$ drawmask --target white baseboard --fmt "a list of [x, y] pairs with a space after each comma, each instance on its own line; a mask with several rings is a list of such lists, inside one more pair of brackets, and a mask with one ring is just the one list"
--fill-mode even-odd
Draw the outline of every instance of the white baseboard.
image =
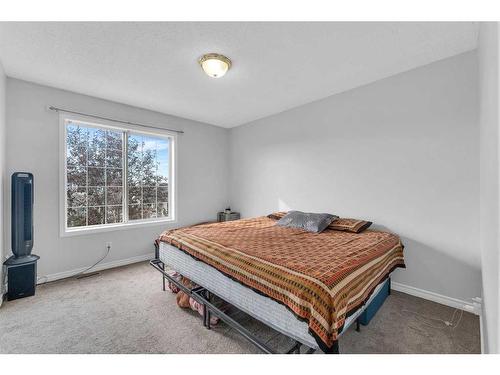
[[391, 289], [414, 296], [422, 298], [428, 300], [451, 307], [466, 311], [481, 316], [481, 311], [479, 307], [470, 302], [446, 296], [433, 292], [402, 284], [391, 280]]
[[[391, 289], [438, 303], [451, 307], [456, 308], [473, 313], [477, 315], [482, 315], [479, 307], [473, 305], [473, 303], [458, 299], [446, 296], [433, 292], [425, 290], [393, 281], [391, 281]], [[152, 259], [152, 253], [120, 260], [98, 264], [95, 267], [88, 271], [90, 273], [122, 266], [144, 261]], [[38, 284], [62, 279], [70, 277], [83, 271], [88, 267], [83, 267], [81, 268], [62, 272], [39, 277]]]
[[[153, 258], [153, 254], [147, 254], [120, 260], [113, 261], [104, 263], [100, 263], [87, 272], [90, 273], [122, 266], [144, 261], [149, 260]], [[37, 284], [41, 284], [66, 278], [73, 276], [87, 269], [89, 267], [83, 267], [81, 268], [48, 275], [39, 276], [38, 279]]]

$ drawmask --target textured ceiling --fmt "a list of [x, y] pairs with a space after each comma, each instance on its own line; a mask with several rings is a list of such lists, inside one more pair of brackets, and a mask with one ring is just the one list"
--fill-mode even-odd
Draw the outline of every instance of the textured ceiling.
[[[173, 22], [157, 23], [0, 23], [0, 58], [8, 76], [226, 127], [232, 127], [248, 122], [392, 75], [476, 48], [478, 25], [474, 23], [267, 23], [177, 23]], [[233, 66], [224, 78], [213, 79], [206, 76], [197, 64], [198, 56], [208, 52], [222, 53], [232, 58]]]

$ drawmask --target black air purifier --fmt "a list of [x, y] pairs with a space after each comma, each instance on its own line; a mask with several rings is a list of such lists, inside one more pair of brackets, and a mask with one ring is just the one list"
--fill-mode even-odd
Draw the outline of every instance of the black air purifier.
[[33, 215], [34, 193], [34, 181], [32, 173], [21, 172], [17, 172], [12, 175], [11, 190], [11, 228], [12, 250], [13, 255], [3, 263], [7, 269], [7, 281], [8, 285], [7, 298], [9, 300], [35, 295], [36, 277], [36, 263], [39, 257], [31, 253], [33, 246]]

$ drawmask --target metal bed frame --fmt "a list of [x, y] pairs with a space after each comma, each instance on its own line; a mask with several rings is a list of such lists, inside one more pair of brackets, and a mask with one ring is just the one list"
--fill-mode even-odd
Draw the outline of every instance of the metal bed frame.
[[[219, 308], [213, 301], [216, 296], [208, 290], [201, 286], [190, 289], [168, 274], [165, 269], [165, 264], [159, 259], [150, 260], [150, 265], [162, 273], [163, 290], [166, 291], [166, 281], [172, 283], [181, 290], [203, 306], [203, 324], [207, 329], [211, 329], [211, 317], [213, 314], [231, 328], [235, 330], [248, 341], [258, 348], [264, 353], [271, 354], [280, 354], [265, 342], [259, 338], [252, 332], [246, 328], [232, 316]], [[283, 354], [301, 353], [301, 347], [305, 345], [295, 340], [294, 344]], [[316, 351], [312, 348], [307, 348], [306, 353], [310, 354]]]
[[[203, 306], [203, 324], [207, 329], [211, 329], [210, 319], [212, 314], [217, 317], [231, 328], [235, 330], [251, 343], [263, 352], [269, 354], [301, 354], [301, 347], [303, 346], [307, 348], [304, 354], [310, 354], [315, 353], [316, 349], [308, 347], [304, 344], [294, 339], [294, 344], [284, 353], [280, 353], [273, 349], [264, 342], [234, 318], [218, 307], [214, 302], [215, 297], [223, 301], [222, 299], [202, 286], [190, 289], [171, 276], [166, 272], [165, 265], [160, 259], [159, 254], [159, 245], [155, 242], [155, 259], [150, 261], [150, 265], [162, 274], [162, 290], [166, 291], [166, 281], [172, 283], [181, 290]], [[360, 322], [359, 318], [366, 308], [366, 304], [356, 311], [354, 317], [349, 324], [345, 325], [342, 332], [345, 332], [355, 321], [356, 325], [355, 330], [360, 333]], [[338, 340], [334, 343], [333, 350], [333, 354], [340, 354]]]

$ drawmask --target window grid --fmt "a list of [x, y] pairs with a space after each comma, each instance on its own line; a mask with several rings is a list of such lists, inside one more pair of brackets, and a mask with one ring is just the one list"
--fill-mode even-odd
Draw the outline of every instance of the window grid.
[[[169, 214], [169, 206], [168, 202], [170, 194], [168, 182], [169, 168], [170, 161], [162, 159], [161, 148], [168, 156], [171, 145], [168, 141], [157, 137], [152, 137], [146, 134], [138, 133], [128, 133], [130, 142], [127, 142], [127, 147], [134, 144], [132, 152], [136, 152], [135, 157], [126, 159], [129, 164], [133, 160], [134, 170], [140, 165], [140, 174], [131, 175], [130, 165], [127, 166], [127, 183], [130, 190], [128, 190], [128, 200], [133, 194], [129, 193], [134, 190], [139, 197], [138, 202], [136, 200], [128, 202], [128, 209], [134, 208], [133, 218], [130, 218], [130, 210], [129, 213], [129, 220], [152, 219], [166, 217], [162, 213], [161, 207], [163, 206], [165, 213]], [[159, 194], [161, 189], [165, 189], [165, 198], [159, 200]], [[161, 173], [159, 167], [163, 160], [165, 170]], [[162, 186], [160, 182], [164, 179], [167, 179]], [[129, 156], [131, 152], [129, 148], [126, 152]], [[146, 190], [150, 193], [146, 196]]]
[[158, 168], [159, 164], [158, 163], [158, 141], [155, 141], [155, 146], [156, 160], [157, 158], [155, 172], [156, 181], [155, 192], [156, 212], [155, 217], [158, 218], [159, 216], [159, 211], [158, 192], [159, 185]]
[[89, 211], [88, 202], [88, 193], [89, 187], [88, 189], [89, 181], [89, 167], [88, 169], [89, 161], [89, 141], [88, 130], [86, 133], [86, 138], [85, 142], [86, 146], [86, 187], [85, 185], [86, 193], [85, 201], [86, 203], [85, 213], [86, 219], [86, 226], [88, 226]]
[[[123, 200], [121, 205], [111, 204], [108, 205], [108, 194], [109, 188], [118, 188], [123, 189], [123, 173], [123, 169], [115, 165], [108, 165], [108, 151], [120, 151], [123, 157], [123, 132], [120, 132], [122, 149], [118, 149], [107, 141], [111, 134], [119, 132], [99, 129], [103, 131], [103, 144], [104, 158], [103, 160], [104, 166], [94, 165], [90, 163], [91, 140], [89, 134], [88, 127], [78, 126], [79, 129], [85, 129], [83, 135], [79, 133], [76, 148], [85, 147], [85, 161], [84, 165], [80, 164], [69, 164], [76, 168], [85, 168], [85, 178], [86, 182], [85, 187], [77, 184], [72, 187], [77, 191], [85, 188], [85, 205], [71, 205], [67, 209], [82, 209], [85, 213], [85, 226], [89, 226], [100, 225], [109, 223], [108, 216], [108, 212], [107, 208], [111, 208], [122, 207], [122, 211], [121, 220], [115, 221], [111, 218], [111, 223], [120, 223], [124, 222], [123, 217]], [[89, 204], [89, 188], [101, 188], [103, 191], [103, 196], [104, 200], [103, 205], [93, 205]], [[89, 169], [91, 168], [103, 171], [102, 175], [104, 180], [102, 185], [90, 185]], [[108, 185], [108, 171], [119, 171], [122, 175], [122, 185]], [[101, 214], [100, 223], [94, 224], [89, 223], [90, 212], [89, 208], [101, 208]], [[69, 125], [75, 125], [70, 122]], [[123, 160], [120, 162], [123, 166]], [[122, 189], [122, 198], [123, 196], [123, 191]]]
[[[129, 130], [109, 130], [104, 127], [77, 121], [65, 120], [64, 124], [66, 137], [65, 142], [65, 208], [65, 218], [68, 214], [69, 210], [82, 209], [85, 216], [85, 227], [92, 227], [109, 224], [117, 224], [144, 220], [144, 209], [146, 205], [155, 209], [146, 220], [151, 221], [155, 219], [171, 218], [170, 208], [171, 190], [171, 137], [164, 137], [137, 132], [136, 135], [142, 138], [140, 146], [141, 151], [140, 166], [140, 203], [133, 203], [140, 208], [140, 219], [129, 219], [129, 203], [128, 166], [129, 162], [128, 147]], [[76, 150], [82, 148], [82, 142], [85, 147], [85, 165], [68, 163], [68, 154], [69, 148], [67, 131], [69, 126], [73, 126], [79, 130], [84, 128], [83, 135], [84, 139], [79, 139], [76, 143]], [[76, 195], [83, 187], [85, 192], [84, 205], [68, 205], [69, 196], [68, 192], [70, 187], [68, 181], [68, 165], [74, 168], [75, 176], [80, 168], [85, 167], [85, 186], [81, 186], [77, 183], [71, 183], [72, 193]], [[91, 150], [89, 128], [101, 130], [104, 137], [104, 166], [90, 164]], [[154, 142], [154, 185], [144, 185], [145, 180], [144, 173], [144, 149], [145, 145], [144, 137], [153, 138]], [[160, 185], [164, 177], [159, 175], [158, 146], [158, 137], [165, 138], [168, 150], [166, 170], [166, 184]], [[90, 168], [103, 169], [104, 186], [90, 185]], [[105, 206], [90, 204], [89, 192], [91, 188], [95, 188], [98, 197], [98, 188], [103, 189]], [[121, 188], [121, 205], [112, 204], [108, 205], [109, 188]], [[121, 151], [121, 168], [108, 164], [108, 151]], [[122, 185], [108, 185], [108, 170], [120, 170]], [[109, 136], [110, 132], [121, 133], [121, 150], [110, 148], [114, 145], [109, 144]], [[90, 208], [102, 208], [102, 216], [99, 220], [100, 224], [89, 224]], [[154, 203], [144, 203], [144, 188], [155, 188]], [[109, 208], [121, 207], [121, 215], [118, 215], [119, 221], [115, 221], [117, 216], [111, 219], [112, 223], [109, 223], [108, 212]], [[166, 188], [166, 200], [158, 203], [158, 192], [160, 187]], [[160, 204], [166, 208], [166, 216], [159, 216], [159, 210]], [[71, 226], [67, 217], [65, 223], [66, 228], [82, 228], [83, 226]], [[81, 138], [83, 134], [79, 133], [77, 137]], [[75, 155], [78, 161], [78, 154]]]
[[[107, 224], [108, 209], [107, 202], [108, 189], [107, 182], [107, 159], [108, 155], [107, 154], [108, 148], [107, 135], [107, 131], [103, 134], [105, 134], [104, 155], [104, 224]], [[88, 217], [88, 211], [87, 213], [87, 219]]]
[[123, 220], [129, 221], [128, 202], [128, 189], [127, 185], [128, 167], [128, 131], [124, 131], [122, 134], [122, 204]]

